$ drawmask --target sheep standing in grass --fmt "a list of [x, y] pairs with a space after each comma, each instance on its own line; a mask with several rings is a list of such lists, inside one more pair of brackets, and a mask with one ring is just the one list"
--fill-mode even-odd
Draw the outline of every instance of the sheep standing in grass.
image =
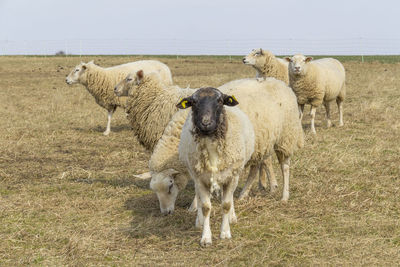
[[[213, 191], [221, 188], [222, 206], [223, 214], [220, 239], [231, 239], [229, 222], [235, 216], [233, 198], [233, 194], [237, 186], [240, 174], [244, 168], [245, 164], [249, 161], [254, 150], [255, 140], [254, 130], [249, 119], [239, 108], [235, 107], [238, 103], [234, 97], [223, 94], [217, 89], [209, 87], [200, 89], [191, 96], [186, 98], [179, 102], [178, 107], [184, 109], [192, 106], [192, 112], [190, 112], [183, 127], [179, 147], [179, 159], [183, 161], [195, 183], [196, 192], [201, 202], [203, 232], [200, 244], [205, 247], [212, 244], [210, 224], [211, 203], [210, 198]], [[232, 107], [234, 108], [225, 108], [224, 106]]]
[[289, 70], [290, 86], [296, 94], [299, 107], [300, 116], [300, 120], [302, 119], [304, 107], [305, 104], [311, 104], [311, 109], [310, 113], [311, 117], [311, 130], [313, 134], [316, 134], [314, 123], [316, 110], [321, 104], [324, 104], [326, 111], [327, 127], [331, 127], [330, 110], [330, 103], [335, 100], [337, 104], [339, 112], [339, 126], [343, 126], [343, 103], [346, 94], [345, 83], [345, 70], [343, 66], [338, 60], [331, 58], [326, 58], [313, 61], [311, 57], [306, 57], [303, 55], [293, 55], [295, 56], [285, 58], [289, 63]]
[[[255, 152], [249, 165], [250, 169], [247, 181], [240, 195], [240, 199], [245, 198], [248, 194], [252, 184], [256, 179], [258, 173], [262, 174], [265, 171], [272, 174], [271, 157], [275, 151], [281, 166], [284, 179], [283, 201], [287, 201], [289, 197], [289, 158], [298, 148], [303, 146], [303, 132], [298, 115], [297, 102], [293, 91], [281, 81], [272, 78], [260, 82], [255, 79], [245, 79], [232, 81], [218, 88], [223, 93], [236, 96], [240, 101], [240, 109], [246, 113], [253, 125], [256, 136]], [[151, 186], [159, 198], [162, 213], [170, 213], [174, 210], [174, 206], [177, 194], [176, 190], [181, 190], [186, 184], [181, 165], [177, 155], [178, 153], [179, 135], [182, 124], [182, 119], [187, 115], [179, 112], [174, 115], [156, 146], [150, 159], [149, 164], [152, 175]], [[270, 187], [272, 192], [278, 187], [274, 176], [270, 175]], [[191, 210], [196, 209], [196, 197], [192, 203]], [[177, 170], [177, 172], [170, 171], [172, 169]]]
[[288, 63], [284, 60], [276, 57], [269, 51], [265, 50], [261, 49], [253, 49], [250, 54], [249, 54], [242, 59], [244, 64], [253, 66], [257, 72], [256, 77], [260, 79], [264, 79], [267, 77], [272, 77], [285, 82], [287, 84], [289, 83], [288, 70]]
[[112, 116], [118, 106], [124, 105], [123, 100], [116, 97], [113, 91], [114, 87], [118, 83], [133, 71], [137, 71], [141, 69], [151, 72], [151, 71], [158, 72], [160, 76], [165, 84], [172, 84], [172, 77], [168, 66], [158, 61], [152, 60], [143, 60], [106, 68], [101, 67], [93, 63], [93, 61], [86, 63], [83, 62], [76, 66], [66, 78], [66, 83], [70, 85], [72, 84], [79, 83], [85, 86], [88, 91], [95, 99], [97, 104], [104, 108], [108, 111], [108, 120], [106, 129], [103, 135], [108, 135], [110, 132]]
[[162, 135], [166, 126], [178, 109], [175, 105], [178, 100], [193, 93], [196, 89], [183, 89], [177, 86], [165, 84], [159, 74], [154, 72], [148, 72], [141, 70], [129, 74], [126, 79], [122, 80], [115, 86], [114, 91], [115, 95], [120, 96], [128, 96], [126, 103], [125, 111], [127, 114], [127, 118], [131, 125], [133, 131], [142, 145], [148, 150], [153, 151], [154, 147]]

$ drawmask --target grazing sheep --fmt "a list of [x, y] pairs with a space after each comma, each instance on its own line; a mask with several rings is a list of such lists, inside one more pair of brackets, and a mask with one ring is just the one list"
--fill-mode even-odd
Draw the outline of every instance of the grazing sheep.
[[[296, 98], [292, 90], [281, 81], [268, 77], [265, 81], [259, 82], [255, 79], [245, 79], [232, 81], [218, 88], [223, 93], [236, 95], [240, 101], [240, 109], [247, 114], [253, 125], [256, 135], [256, 144], [249, 175], [246, 183], [240, 195], [240, 200], [247, 196], [258, 172], [262, 177], [265, 171], [269, 174], [271, 191], [275, 191], [277, 184], [272, 168], [271, 157], [275, 150], [281, 165], [284, 178], [284, 187], [282, 200], [286, 201], [289, 197], [289, 158], [296, 149], [303, 146], [303, 132], [298, 115]], [[154, 150], [149, 162], [149, 166], [152, 173], [151, 187], [156, 193], [160, 202], [161, 212], [166, 213], [173, 213], [177, 193], [169, 193], [172, 188], [180, 190], [186, 185], [186, 177], [183, 173], [181, 164], [178, 160], [178, 155], [179, 133], [186, 115], [180, 110], [171, 120]], [[194, 210], [198, 207], [195, 197], [190, 210]], [[167, 175], [165, 171], [171, 169], [177, 170], [177, 172], [169, 171]]]
[[257, 72], [256, 77], [260, 79], [264, 79], [267, 77], [272, 77], [285, 82], [287, 84], [289, 83], [288, 70], [288, 63], [284, 60], [276, 57], [269, 51], [265, 50], [261, 49], [253, 49], [250, 54], [249, 54], [242, 59], [244, 64], [253, 66]]
[[[210, 225], [211, 202], [210, 200], [212, 192], [221, 188], [222, 192], [221, 197], [223, 212], [220, 239], [230, 239], [231, 235], [229, 222], [231, 218], [235, 217], [233, 195], [238, 183], [240, 173], [253, 154], [255, 142], [254, 130], [248, 117], [239, 108], [235, 107], [238, 103], [233, 96], [225, 95], [215, 88], [208, 87], [200, 89], [190, 96], [181, 100], [177, 106], [182, 109], [192, 107], [183, 127], [179, 147], [179, 158], [187, 167], [191, 176], [195, 183], [196, 193], [199, 197], [201, 206], [199, 210], [198, 220], [203, 227], [202, 237], [200, 242], [202, 246], [211, 245], [212, 239]], [[224, 106], [232, 107], [234, 108], [225, 108]]]
[[311, 104], [311, 109], [310, 113], [311, 117], [311, 130], [313, 134], [316, 134], [314, 123], [316, 110], [321, 104], [324, 104], [326, 111], [327, 127], [331, 127], [330, 110], [330, 103], [335, 100], [339, 110], [339, 126], [343, 126], [343, 109], [342, 104], [345, 98], [346, 93], [345, 86], [345, 70], [343, 66], [338, 60], [331, 58], [326, 58], [313, 61], [311, 57], [306, 57], [303, 55], [293, 55], [295, 56], [285, 58], [289, 63], [289, 72], [290, 86], [296, 94], [299, 107], [300, 119], [301, 120], [303, 116], [304, 104]]
[[179, 99], [192, 94], [196, 89], [183, 89], [177, 86], [165, 84], [158, 73], [152, 72], [148, 73], [142, 69], [134, 73], [130, 73], [125, 79], [120, 81], [114, 88], [114, 93], [118, 96], [127, 96], [129, 91], [128, 99], [126, 103], [125, 111], [127, 114], [127, 118], [131, 125], [133, 131], [142, 145], [148, 150], [153, 151], [155, 145], [161, 137], [166, 126], [178, 109], [175, 104]]
[[85, 86], [88, 91], [95, 99], [97, 104], [104, 108], [108, 111], [108, 120], [106, 129], [103, 134], [107, 136], [110, 132], [111, 124], [111, 118], [117, 107], [123, 105], [124, 103], [123, 99], [119, 99], [113, 92], [115, 85], [127, 76], [130, 72], [142, 69], [146, 71], [153, 71], [159, 73], [164, 83], [168, 84], [172, 84], [172, 77], [168, 66], [158, 61], [152, 60], [143, 60], [115, 66], [107, 68], [100, 67], [92, 62], [84, 63], [83, 62], [76, 66], [66, 78], [66, 83], [70, 85], [72, 84], [79, 83]]

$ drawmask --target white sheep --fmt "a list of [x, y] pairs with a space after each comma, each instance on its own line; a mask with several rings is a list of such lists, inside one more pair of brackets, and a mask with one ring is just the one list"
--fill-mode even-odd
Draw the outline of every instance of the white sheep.
[[[253, 123], [256, 135], [256, 143], [254, 156], [247, 181], [240, 195], [240, 199], [246, 197], [258, 173], [263, 174], [265, 170], [272, 175], [271, 155], [275, 152], [281, 165], [284, 178], [284, 187], [282, 200], [287, 201], [289, 197], [289, 158], [296, 149], [303, 146], [303, 132], [298, 115], [296, 98], [292, 90], [281, 81], [269, 77], [265, 81], [259, 82], [255, 79], [245, 79], [232, 81], [218, 88], [222, 93], [235, 95], [239, 99], [241, 110], [245, 112]], [[180, 111], [174, 115], [161, 138], [155, 147], [149, 162], [150, 170], [153, 174], [151, 184], [152, 189], [156, 192], [160, 202], [161, 211], [168, 214], [173, 211], [177, 193], [171, 194], [169, 190], [173, 188], [179, 191], [186, 185], [187, 176], [183, 175], [182, 167], [178, 159], [177, 147], [179, 143], [179, 133], [186, 115]], [[276, 190], [277, 184], [274, 176], [270, 175], [270, 186], [272, 191]], [[191, 206], [192, 210], [196, 209], [196, 197]], [[171, 169], [178, 170], [174, 172], [166, 171]]]
[[343, 66], [338, 60], [331, 58], [327, 58], [316, 60], [312, 60], [312, 57], [307, 57], [299, 54], [285, 58], [289, 63], [288, 69], [289, 73], [290, 86], [296, 94], [299, 107], [300, 116], [300, 120], [303, 118], [304, 104], [311, 104], [311, 109], [310, 113], [311, 117], [311, 130], [313, 134], [316, 134], [314, 122], [315, 118], [316, 108], [323, 104], [324, 104], [326, 111], [327, 127], [331, 127], [330, 110], [330, 103], [335, 100], [337, 104], [339, 112], [339, 126], [343, 126], [343, 102], [346, 96], [345, 81], [345, 70]]
[[88, 91], [95, 99], [97, 104], [104, 108], [108, 111], [108, 120], [106, 129], [103, 134], [107, 136], [110, 132], [112, 116], [118, 106], [124, 105], [124, 101], [115, 96], [113, 92], [115, 85], [123, 79], [130, 73], [133, 71], [137, 71], [141, 69], [150, 72], [158, 72], [161, 78], [165, 84], [172, 84], [172, 78], [170, 70], [165, 64], [155, 60], [144, 60], [124, 64], [106, 68], [101, 67], [95, 64], [91, 61], [87, 63], [82, 62], [75, 67], [66, 78], [66, 83], [70, 85], [72, 84], [79, 83], [85, 86]]
[[233, 106], [238, 104], [235, 97], [223, 94], [217, 89], [209, 87], [200, 89], [191, 96], [186, 98], [179, 102], [178, 107], [184, 109], [192, 107], [183, 127], [179, 147], [179, 158], [187, 167], [191, 176], [195, 183], [196, 193], [199, 197], [201, 205], [198, 218], [199, 225], [203, 225], [202, 237], [200, 242], [202, 246], [211, 245], [212, 239], [210, 225], [211, 202], [210, 200], [212, 192], [221, 188], [221, 197], [223, 214], [222, 219], [220, 239], [230, 239], [231, 235], [229, 223], [231, 219], [236, 217], [234, 210], [233, 194], [237, 186], [240, 174], [243, 170], [245, 165], [250, 159], [254, 151], [255, 139], [254, 129], [248, 117], [238, 108]]
[[257, 70], [256, 78], [263, 79], [267, 77], [272, 77], [285, 82], [287, 84], [289, 83], [288, 70], [288, 63], [284, 60], [280, 58], [275, 57], [270, 51], [265, 50], [261, 49], [253, 49], [248, 55], [243, 58], [243, 64], [250, 65]]
[[129, 96], [126, 102], [125, 111], [127, 114], [127, 118], [131, 125], [133, 131], [141, 144], [150, 151], [153, 151], [154, 147], [162, 135], [166, 126], [178, 109], [175, 105], [179, 99], [192, 94], [196, 90], [187, 88], [183, 89], [177, 86], [169, 84], [165, 84], [158, 73], [139, 70], [139, 71], [131, 73], [117, 84], [114, 89], [115, 96]]

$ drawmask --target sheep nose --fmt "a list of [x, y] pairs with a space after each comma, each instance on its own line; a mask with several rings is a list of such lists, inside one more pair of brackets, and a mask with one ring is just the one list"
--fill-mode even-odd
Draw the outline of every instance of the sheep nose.
[[242, 60], [244, 64], [246, 60], [246, 59], [245, 56]]
[[118, 90], [116, 86], [114, 89], [114, 92], [117, 92]]
[[203, 118], [201, 122], [203, 126], [209, 126], [211, 124], [211, 120], [208, 118]]

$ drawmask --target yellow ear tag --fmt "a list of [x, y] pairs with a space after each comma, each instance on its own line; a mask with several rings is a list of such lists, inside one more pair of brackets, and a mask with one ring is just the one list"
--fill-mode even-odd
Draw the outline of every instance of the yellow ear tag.
[[184, 109], [186, 109], [186, 103], [189, 101], [186, 100], [184, 101], [182, 101], [181, 104]]
[[[230, 96], [237, 102], [238, 102], [234, 95]], [[232, 102], [232, 99], [230, 99], [230, 102]]]

